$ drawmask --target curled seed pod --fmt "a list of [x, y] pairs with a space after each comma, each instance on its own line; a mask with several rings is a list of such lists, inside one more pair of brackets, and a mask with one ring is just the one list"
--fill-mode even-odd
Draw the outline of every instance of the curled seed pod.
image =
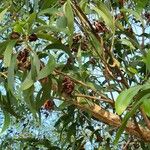
[[18, 64], [18, 68], [23, 71], [28, 70], [32, 69], [31, 68], [31, 63], [28, 59], [29, 51], [26, 49], [22, 50], [24, 51], [20, 51], [17, 57]]
[[24, 51], [20, 51], [17, 57], [17, 60], [20, 62], [25, 62], [26, 61], [29, 54], [29, 51], [26, 49], [22, 50]]
[[46, 100], [43, 106], [43, 108], [47, 110], [51, 110], [54, 109], [54, 104], [53, 100]]
[[30, 42], [36, 41], [38, 39], [36, 34], [32, 33], [34, 34], [29, 35], [28, 39], [29, 39]]
[[62, 92], [67, 93], [65, 94], [71, 95], [74, 90], [74, 82], [67, 76], [65, 76], [62, 83]]
[[96, 32], [101, 33], [109, 31], [108, 30], [103, 22], [98, 21], [94, 21], [93, 25]]
[[17, 32], [12, 32], [10, 35], [10, 39], [19, 39], [20, 38], [20, 34]]
[[73, 42], [74, 44], [78, 43], [81, 39], [82, 38], [81, 34], [76, 34], [73, 38]]

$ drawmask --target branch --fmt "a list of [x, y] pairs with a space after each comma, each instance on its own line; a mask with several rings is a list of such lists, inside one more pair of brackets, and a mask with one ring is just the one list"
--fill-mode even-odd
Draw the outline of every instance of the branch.
[[[83, 105], [78, 102], [74, 102], [74, 105], [83, 110], [86, 111], [90, 112], [96, 119], [114, 127], [119, 128], [121, 125], [121, 120], [119, 116], [115, 114], [105, 110], [100, 106], [95, 104], [94, 106], [90, 107], [86, 105]], [[138, 124], [138, 126], [139, 128], [138, 130], [137, 127], [137, 125], [132, 121], [128, 121], [126, 128], [125, 127], [126, 132], [127, 132], [131, 135], [133, 135], [140, 139], [141, 139], [147, 142], [150, 142], [150, 130], [147, 128], [145, 128]], [[141, 133], [142, 132], [143, 136], [141, 138], [141, 134], [140, 135], [139, 130], [140, 128]]]

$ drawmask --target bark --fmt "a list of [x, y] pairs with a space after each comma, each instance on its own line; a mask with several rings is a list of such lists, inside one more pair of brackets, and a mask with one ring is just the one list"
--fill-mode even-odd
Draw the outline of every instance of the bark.
[[[91, 112], [92, 116], [93, 116], [100, 121], [101, 121], [106, 124], [111, 126], [116, 127], [116, 129], [120, 127], [121, 125], [121, 120], [119, 116], [118, 115], [105, 110], [100, 106], [95, 104], [94, 106], [90, 107], [86, 105], [83, 105], [77, 102], [75, 102], [74, 105], [75, 105], [79, 108], [85, 111], [87, 111]], [[137, 126], [134, 122], [130, 121], [129, 120], [125, 129], [126, 133], [127, 132], [131, 135], [133, 135], [142, 140], [147, 141], [145, 142], [150, 142], [150, 131], [149, 129], [138, 124], [139, 128], [137, 128]], [[141, 131], [143, 135], [141, 137]], [[139, 130], [140, 128], [140, 132]]]

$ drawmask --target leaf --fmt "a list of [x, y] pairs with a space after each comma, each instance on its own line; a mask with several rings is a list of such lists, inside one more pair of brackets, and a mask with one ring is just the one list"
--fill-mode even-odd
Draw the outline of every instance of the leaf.
[[16, 62], [16, 55], [13, 55], [10, 66], [9, 65], [8, 72], [8, 76], [7, 80], [8, 84], [8, 88], [12, 91], [12, 94], [14, 89], [13, 90], [14, 85], [13, 87], [14, 83], [14, 73]]
[[33, 65], [35, 65], [37, 74], [39, 73], [40, 69], [40, 61], [38, 56], [35, 52], [34, 54], [33, 59]]
[[4, 65], [5, 67], [9, 67], [11, 62], [11, 58], [13, 50], [14, 45], [15, 47], [16, 41], [17, 40], [11, 40], [8, 44], [4, 53]]
[[99, 6], [93, 7], [93, 11], [94, 9], [98, 14], [98, 15], [102, 17], [102, 18], [105, 22], [108, 27], [112, 30], [113, 33], [115, 29], [114, 21], [112, 16], [109, 10], [106, 6], [106, 5], [99, 1], [98, 0], [98, 4], [97, 5]]
[[42, 32], [39, 33], [38, 31], [37, 36], [37, 37], [42, 39], [47, 40], [53, 42], [57, 42], [57, 39], [50, 35], [45, 33], [40, 33]]
[[121, 115], [131, 102], [133, 98], [138, 92], [142, 87], [141, 85], [137, 85], [139, 86], [135, 86], [125, 90], [120, 93], [115, 103], [115, 107], [116, 111], [118, 114], [119, 115]]
[[1, 12], [0, 13], [0, 22], [3, 20], [4, 16], [8, 9], [7, 7], [6, 9], [5, 9]]
[[56, 14], [58, 11], [58, 9], [54, 8], [48, 8], [46, 9], [45, 9], [38, 13], [39, 17], [40, 15], [49, 14], [49, 15]]
[[120, 40], [122, 44], [127, 46], [131, 48], [129, 49], [135, 49], [135, 48], [131, 42], [130, 41], [130, 40], [124, 38]]
[[150, 51], [148, 51], [146, 55], [143, 59], [143, 60], [146, 65], [146, 68], [149, 72], [150, 70]]
[[34, 95], [33, 97], [34, 93], [34, 86], [32, 86], [26, 90], [23, 91], [24, 100], [26, 103], [28, 107], [33, 115], [33, 117], [37, 119], [37, 113], [36, 115], [37, 112], [35, 108]]
[[144, 100], [142, 106], [144, 110], [144, 112], [148, 115], [146, 116], [150, 117], [150, 97], [148, 97], [148, 98]]
[[73, 58], [71, 51], [68, 46], [64, 45], [63, 44], [59, 42], [58, 44], [58, 42], [56, 43], [51, 44], [47, 46], [46, 45], [46, 49], [45, 47], [44, 50], [51, 49], [63, 50], [65, 52], [72, 58]]
[[60, 28], [66, 28], [67, 26], [67, 18], [64, 16], [62, 16], [58, 18], [56, 22], [57, 27]]
[[131, 15], [132, 14], [135, 18], [135, 19], [140, 21], [144, 27], [144, 21], [141, 16], [140, 13], [139, 13], [136, 11], [130, 9], [126, 9], [125, 8], [121, 9], [122, 11], [130, 13], [128, 14]]
[[31, 77], [31, 71], [30, 71], [26, 78], [23, 82], [21, 86], [21, 90], [26, 90], [30, 88], [34, 83], [33, 79]]
[[115, 146], [117, 144], [122, 133], [126, 126], [127, 122], [129, 119], [131, 117], [135, 114], [136, 110], [141, 106], [144, 100], [150, 98], [150, 94], [146, 94], [148, 95], [143, 96], [139, 101], [134, 103], [133, 108], [127, 113], [122, 121], [122, 122], [121, 126], [117, 132], [114, 142]]
[[50, 55], [49, 58], [47, 65], [40, 71], [37, 78], [38, 80], [46, 77], [51, 74], [55, 67], [56, 66], [54, 57]]
[[1, 135], [7, 128], [8, 130], [8, 128], [10, 124], [10, 117], [9, 113], [8, 113], [5, 111], [3, 111], [4, 119], [4, 121], [2, 129], [0, 133]]
[[64, 4], [64, 13], [67, 19], [67, 24], [71, 34], [73, 34], [74, 28], [74, 16], [71, 5], [71, 1], [70, 0], [66, 0], [68, 1]]
[[10, 41], [3, 41], [5, 42], [1, 42], [0, 45], [0, 55], [1, 57], [4, 52], [7, 46]]
[[[37, 14], [36, 13], [32, 13], [27, 20], [28, 26], [29, 24], [29, 28], [30, 30], [32, 26], [35, 21]], [[32, 31], [31, 30], [31, 32], [32, 32]]]

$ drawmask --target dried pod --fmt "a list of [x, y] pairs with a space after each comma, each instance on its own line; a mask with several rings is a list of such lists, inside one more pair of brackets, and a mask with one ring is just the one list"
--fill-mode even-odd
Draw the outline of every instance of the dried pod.
[[73, 42], [74, 44], [78, 43], [81, 39], [82, 38], [81, 34], [76, 34], [73, 38]]
[[101, 33], [109, 31], [108, 30], [103, 22], [98, 21], [94, 21], [93, 25], [96, 32]]
[[47, 110], [51, 110], [54, 109], [54, 104], [53, 100], [46, 100], [43, 106], [43, 108]]
[[28, 59], [29, 51], [26, 49], [22, 50], [24, 51], [20, 51], [17, 57], [18, 64], [18, 68], [23, 71], [28, 70], [30, 70], [31, 66], [31, 63]]
[[34, 34], [29, 35], [28, 39], [29, 39], [30, 42], [36, 41], [38, 39], [36, 34], [32, 33]]
[[74, 82], [67, 76], [65, 76], [62, 83], [62, 92], [67, 93], [65, 94], [71, 95], [74, 90]]
[[20, 38], [20, 34], [17, 32], [12, 32], [10, 35], [10, 39], [19, 39]]
[[17, 57], [17, 60], [20, 62], [25, 62], [26, 61], [29, 54], [29, 51], [26, 49], [22, 50], [24, 51], [20, 51]]

